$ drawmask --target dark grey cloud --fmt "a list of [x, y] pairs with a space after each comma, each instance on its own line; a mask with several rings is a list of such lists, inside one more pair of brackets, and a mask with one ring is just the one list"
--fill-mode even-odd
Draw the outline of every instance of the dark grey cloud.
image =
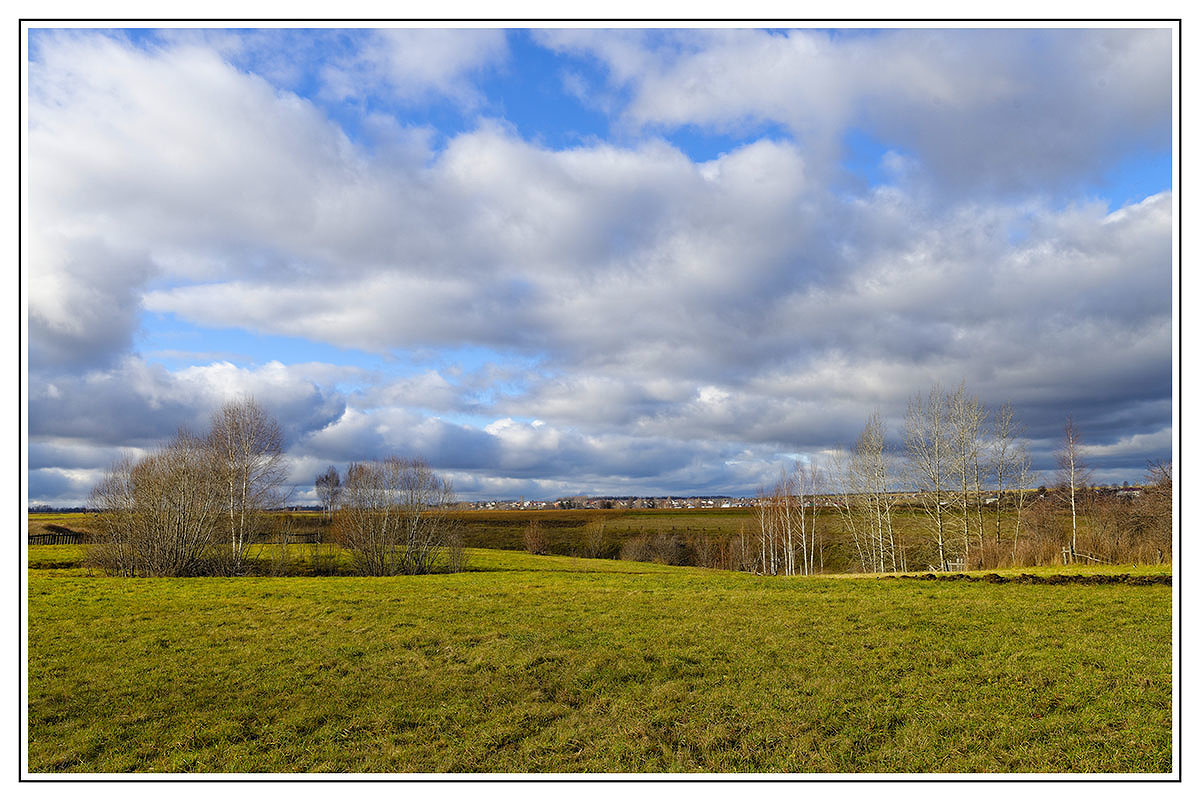
[[39, 502], [47, 505], [58, 506], [73, 506], [85, 504], [92, 488], [102, 479], [102, 470], [66, 470], [58, 468], [30, 469], [28, 476], [28, 493], [31, 503]]
[[50, 438], [71, 439], [82, 445], [147, 448], [172, 436], [181, 427], [194, 432], [205, 432], [216, 409], [228, 400], [251, 396], [280, 420], [289, 443], [340, 418], [345, 409], [345, 399], [305, 378], [302, 373], [274, 362], [254, 371], [221, 363], [173, 371], [129, 357], [116, 368], [82, 374], [32, 375], [30, 384], [29, 433], [34, 446]]
[[[476, 493], [544, 495], [581, 491], [737, 491], [768, 481], [783, 461], [849, 443], [876, 408], [899, 443], [907, 399], [937, 383], [966, 384], [990, 406], [1013, 402], [1045, 467], [1066, 414], [1073, 414], [1103, 470], [1134, 475], [1170, 441], [1172, 194], [1164, 193], [1114, 211], [1074, 190], [1126, 154], [1160, 147], [1169, 129], [1169, 34], [1159, 31], [899, 31], [834, 39], [817, 32], [539, 33], [560, 52], [593, 54], [609, 66], [629, 138], [557, 150], [524, 140], [502, 120], [486, 119], [434, 147], [431, 131], [377, 115], [364, 117], [365, 139], [353, 142], [320, 105], [280, 88], [296, 81], [262, 60], [269, 47], [198, 33], [142, 51], [113, 36], [79, 34], [45, 37], [30, 68], [30, 490], [62, 498], [122, 447], [148, 447], [183, 425], [199, 429], [226, 397], [252, 393], [285, 422], [301, 486], [326, 464], [399, 453], [423, 455]], [[489, 363], [460, 371], [438, 359], [405, 376], [319, 364], [240, 367], [221, 362], [169, 371], [137, 356], [134, 337], [143, 308], [209, 327], [294, 336], [413, 361], [457, 347], [485, 352]], [[405, 101], [433, 92], [471, 106], [473, 71], [506, 58], [494, 35], [479, 53], [448, 52], [436, 75], [406, 89], [386, 48], [339, 65], [344, 77], [367, 72]], [[661, 137], [685, 125], [727, 131], [751, 118], [778, 122], [787, 129], [698, 164]], [[843, 136], [861, 126], [901, 150], [884, 157], [882, 184], [847, 189], [833, 168]]]

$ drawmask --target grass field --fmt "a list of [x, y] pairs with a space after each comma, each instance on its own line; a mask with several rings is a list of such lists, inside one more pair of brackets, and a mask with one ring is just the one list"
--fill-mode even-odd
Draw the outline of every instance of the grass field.
[[[758, 528], [755, 509], [715, 509], [462, 511], [451, 515], [460, 526], [464, 543], [471, 548], [523, 550], [525, 529], [532, 520], [538, 522], [547, 552], [556, 555], [596, 555], [616, 559], [629, 541], [663, 539], [692, 546], [702, 539], [712, 543], [729, 543], [731, 557], [736, 549], [740, 530], [744, 528], [749, 546], [753, 549]], [[829, 572], [860, 570], [857, 552], [840, 516], [833, 509], [821, 509], [819, 526], [821, 533], [820, 564]], [[908, 554], [910, 569], [922, 569], [935, 561], [923, 513], [909, 507], [894, 510], [894, 527]], [[57, 531], [90, 532], [95, 525], [95, 516], [87, 513], [39, 514], [28, 515], [29, 534]], [[1037, 545], [1023, 539], [1020, 564], [1042, 566], [1062, 564], [1061, 546], [1069, 540], [1069, 527]], [[290, 514], [293, 533], [303, 535], [319, 534], [325, 541], [332, 537], [321, 514], [313, 512], [272, 513], [275, 517]], [[682, 559], [669, 559], [675, 563], [733, 567], [711, 550], [714, 560], [699, 557], [698, 552], [684, 550]], [[1125, 561], [1157, 562], [1153, 546], [1129, 552], [1127, 542]], [[605, 525], [599, 543], [584, 547], [587, 524], [600, 521]], [[988, 565], [1010, 565], [1008, 541], [989, 556]], [[1086, 533], [1091, 525], [1086, 515], [1081, 518], [1081, 530]], [[1006, 532], [1013, 522], [1007, 512], [1004, 523]], [[1069, 513], [1060, 522], [1069, 526]], [[989, 554], [994, 549], [988, 537]], [[1170, 562], [1169, 550], [1164, 561]]]
[[76, 546], [29, 547], [29, 771], [662, 772], [666, 771], [843, 772], [1166, 772], [1171, 770], [1171, 588], [885, 581], [866, 577], [776, 578], [638, 563], [474, 550], [467, 574], [382, 578], [115, 579], [89, 574]]

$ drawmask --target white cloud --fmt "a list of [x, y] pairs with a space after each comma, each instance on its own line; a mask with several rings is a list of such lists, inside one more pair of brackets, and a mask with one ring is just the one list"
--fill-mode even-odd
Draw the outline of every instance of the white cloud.
[[424, 100], [433, 95], [440, 95], [469, 106], [482, 103], [482, 97], [471, 82], [473, 76], [484, 69], [503, 64], [508, 54], [505, 31], [492, 29], [442, 29], [395, 28], [365, 32], [355, 44], [354, 55], [340, 60], [323, 71], [323, 95], [335, 100], [360, 99], [382, 92], [404, 101]]
[[[699, 123], [721, 127], [751, 115], [781, 120], [806, 136], [754, 141], [701, 164], [656, 137], [558, 150], [524, 140], [502, 121], [486, 121], [431, 151], [431, 132], [372, 115], [370, 147], [353, 143], [318, 107], [234, 66], [194, 40], [147, 51], [95, 34], [49, 36], [31, 68], [28, 275], [31, 339], [30, 430], [37, 443], [103, 448], [152, 443], [183, 423], [195, 427], [229, 394], [253, 393], [286, 421], [305, 470], [393, 451], [423, 454], [480, 486], [548, 487], [565, 475], [594, 487], [755, 485], [780, 453], [808, 453], [850, 440], [872, 408], [881, 407], [894, 433], [910, 394], [964, 378], [987, 402], [1016, 402], [1037, 436], [1050, 437], [1069, 410], [1104, 444], [1169, 425], [1171, 195], [1165, 193], [1111, 213], [1100, 203], [1061, 204], [1040, 197], [938, 194], [903, 172], [964, 169], [965, 149], [938, 156], [944, 125], [979, 145], [999, 97], [1033, 105], [1013, 113], [1016, 125], [1082, 81], [1085, 67], [1115, 95], [1111, 117], [1098, 121], [1073, 100], [1061, 118], [1067, 133], [1098, 125], [1099, 136], [1046, 176], [1064, 178], [1145, 132], [1123, 114], [1157, 115], [1157, 97], [1128, 98], [1141, 83], [1159, 81], [1155, 35], [1101, 36], [1036, 65], [1011, 65], [1012, 54], [987, 35], [965, 45], [941, 32], [909, 32], [835, 42], [817, 34], [734, 32], [653, 36], [583, 32], [539, 34], [561, 48], [588, 48], [611, 65], [615, 82], [634, 94], [626, 114], [647, 126]], [[293, 336], [380, 353], [463, 347], [485, 349], [494, 363], [463, 372], [440, 366], [397, 378], [327, 365], [270, 363], [250, 371], [221, 361], [171, 372], [130, 355], [141, 310], [175, 314], [195, 324]], [[481, 43], [418, 41], [343, 68], [369, 70], [406, 99], [434, 91], [469, 103], [472, 71], [504, 60], [503, 33]], [[911, 146], [886, 158], [896, 182], [857, 194], [833, 191], [811, 136], [831, 138], [862, 118]], [[1031, 169], [1057, 151], [1034, 136], [977, 163], [982, 176], [1014, 159]], [[389, 70], [425, 47], [447, 51], [406, 85]], [[86, 470], [102, 456], [41, 451]], [[1030, 81], [1030, 69], [1071, 68], [1044, 81]], [[349, 399], [331, 388], [347, 379], [363, 386]], [[1098, 55], [1107, 49], [1124, 71], [1118, 75]], [[973, 47], [979, 60], [951, 70]], [[860, 103], [889, 94], [869, 114]]]
[[954, 30], [916, 29], [838, 34], [816, 31], [707, 30], [653, 34], [643, 31], [543, 31], [539, 40], [560, 52], [590, 56], [608, 66], [611, 83], [632, 93], [623, 115], [631, 125], [673, 129], [693, 124], [719, 131], [738, 131], [753, 123], [782, 123], [803, 141], [816, 165], [835, 162], [841, 137], [851, 128], [865, 129], [876, 138], [909, 148], [943, 187], [1043, 191], [1105, 166], [1121, 151], [1132, 146], [1169, 147], [1171, 40], [1168, 28], [1118, 30]]

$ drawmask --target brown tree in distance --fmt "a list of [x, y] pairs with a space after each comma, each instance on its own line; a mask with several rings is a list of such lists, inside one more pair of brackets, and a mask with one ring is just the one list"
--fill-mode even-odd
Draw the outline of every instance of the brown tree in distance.
[[1156, 557], [1160, 560], [1172, 552], [1173, 526], [1173, 467], [1172, 460], [1148, 461], [1143, 494], [1132, 520], [1132, 527], [1149, 545], [1157, 550]]
[[587, 522], [584, 527], [581, 545], [583, 555], [590, 558], [597, 558], [603, 555], [605, 547], [605, 531], [606, 525], [603, 519]]
[[322, 506], [326, 520], [331, 519], [333, 511], [339, 501], [342, 489], [341, 477], [335, 465], [330, 465], [327, 469], [316, 477], [314, 487]]
[[548, 543], [547, 538], [540, 523], [535, 520], [530, 520], [523, 533], [523, 542], [524, 548], [528, 553], [536, 555], [543, 555], [548, 553]]

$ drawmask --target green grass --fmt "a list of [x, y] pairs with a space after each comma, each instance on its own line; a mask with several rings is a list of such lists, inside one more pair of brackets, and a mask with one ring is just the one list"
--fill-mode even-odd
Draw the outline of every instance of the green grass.
[[[647, 563], [628, 564], [609, 559], [581, 559], [569, 557], [532, 557], [522, 552], [470, 547], [468, 570], [475, 571], [522, 569], [528, 570], [561, 569], [561, 564], [574, 564], [581, 570], [601, 572], [662, 571], [666, 566]], [[1111, 565], [1078, 563], [1070, 565], [1052, 565], [968, 571], [975, 574], [996, 573], [1006, 577], [1025, 573], [1044, 576], [1059, 574], [1119, 574], [1142, 575], [1171, 574], [1172, 565], [1148, 565], [1126, 564]], [[87, 545], [48, 545], [27, 547], [29, 569], [71, 571], [79, 575], [100, 574], [93, 570], [87, 570]], [[283, 546], [267, 544], [251, 546], [248, 552], [250, 563], [257, 572], [269, 573]], [[288, 562], [301, 572], [312, 570], [313, 545], [287, 545]], [[349, 554], [335, 546], [321, 546], [330, 548], [335, 566], [334, 572], [347, 576], [353, 570]], [[863, 573], [825, 574], [821, 578], [847, 578], [876, 579], [879, 574]], [[908, 571], [907, 575], [919, 575], [929, 571]]]
[[999, 585], [836, 578], [784, 579], [648, 564], [475, 550], [471, 573], [389, 578], [116, 579], [91, 575], [65, 547], [30, 547], [29, 595], [29, 771], [663, 772], [667, 771], [844, 772], [1166, 772], [1171, 770], [1171, 589], [1167, 587]]
[[[630, 540], [662, 537], [681, 543], [737, 543], [743, 527], [752, 549], [756, 541], [758, 525], [755, 509], [717, 509], [595, 510], [480, 510], [456, 512], [451, 516], [460, 524], [464, 543], [472, 548], [524, 550], [524, 532], [530, 521], [538, 521], [549, 554], [576, 555], [591, 553], [616, 559]], [[860, 570], [857, 552], [840, 516], [833, 509], [820, 509], [821, 562], [829, 573]], [[916, 571], [936, 561], [923, 513], [911, 508], [897, 508], [893, 519], [898, 538], [904, 542], [909, 566]], [[1061, 546], [1070, 540], [1068, 528], [1041, 538], [1031, 551], [1027, 526], [1022, 538], [1022, 563], [1053, 567], [1061, 562]], [[53, 526], [83, 533], [91, 532], [96, 526], [96, 517], [90, 513], [28, 514], [30, 534], [47, 532]], [[296, 535], [320, 533], [325, 540], [333, 538], [322, 515], [315, 512], [272, 513], [272, 517], [290, 515]], [[1126, 535], [1122, 561], [1158, 562], [1154, 547], [1147, 543], [1132, 548]], [[995, 547], [988, 536], [986, 565], [1010, 564], [1010, 545]], [[585, 527], [596, 520], [604, 523], [602, 542], [585, 545]], [[688, 554], [684, 563], [699, 564], [698, 554]], [[1005, 512], [1005, 532], [1011, 531], [1012, 515]], [[1156, 569], [1169, 570], [1170, 554], [1166, 553], [1166, 565]], [[994, 519], [989, 516], [985, 520], [989, 533]], [[1089, 525], [1085, 514], [1083, 528], [1086, 533]]]

